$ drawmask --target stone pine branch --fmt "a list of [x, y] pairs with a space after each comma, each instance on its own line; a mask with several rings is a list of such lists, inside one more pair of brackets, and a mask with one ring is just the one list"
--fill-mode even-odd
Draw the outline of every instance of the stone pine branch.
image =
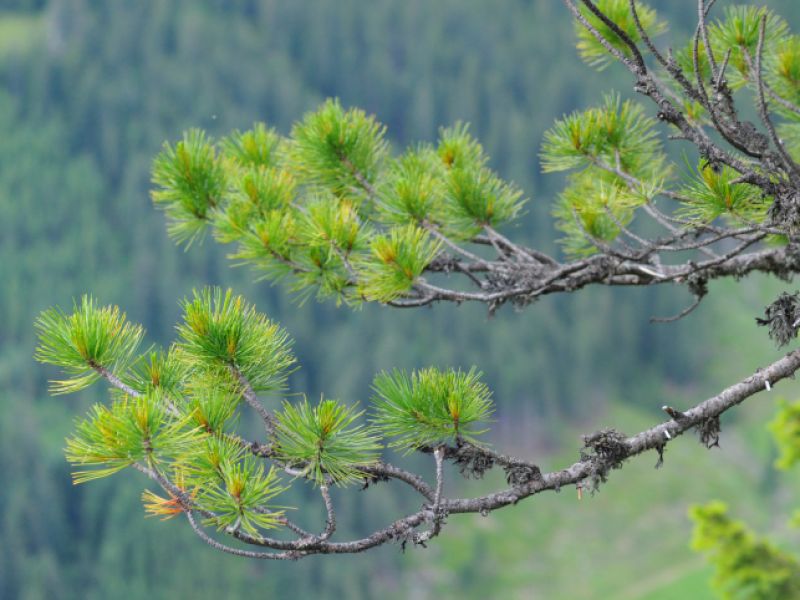
[[[533, 462], [501, 455], [490, 449], [471, 444], [419, 449], [436, 457], [435, 492], [418, 476], [388, 465], [370, 469], [369, 474], [376, 478], [396, 477], [410, 484], [426, 501], [422, 508], [361, 539], [344, 542], [329, 540], [334, 530], [335, 517], [326, 486], [320, 486], [328, 515], [324, 532], [318, 536], [301, 531], [299, 538], [290, 541], [251, 536], [235, 529], [224, 532], [241, 542], [274, 550], [259, 552], [249, 551], [223, 544], [206, 533], [193, 515], [196, 511], [204, 517], [214, 516], [206, 511], [198, 511], [192, 502], [191, 497], [153, 469], [138, 468], [178, 499], [178, 505], [199, 537], [216, 549], [245, 557], [275, 560], [296, 559], [315, 554], [356, 553], [390, 542], [422, 544], [439, 534], [448, 514], [477, 513], [485, 516], [492, 511], [512, 505], [544, 491], [556, 491], [569, 486], [593, 490], [606, 480], [612, 470], [622, 468], [625, 461], [653, 449], [662, 457], [666, 446], [687, 431], [696, 430], [702, 443], [711, 446], [718, 441], [720, 415], [758, 393], [768, 390], [785, 378], [792, 378], [800, 366], [800, 351], [796, 350], [719, 393], [684, 411], [664, 407], [672, 419], [628, 437], [613, 430], [604, 430], [585, 436], [580, 460], [561, 470], [544, 473]], [[443, 472], [441, 466], [445, 460], [462, 467], [462, 475], [481, 475], [496, 465], [505, 471], [512, 485], [507, 489], [472, 498], [445, 498], [441, 490]]]
[[[492, 172], [482, 147], [463, 123], [441, 130], [437, 143], [414, 146], [398, 156], [391, 155], [384, 138], [385, 129], [375, 118], [331, 100], [302, 119], [285, 138], [262, 124], [215, 142], [199, 131], [190, 131], [175, 146], [167, 144], [154, 163], [154, 202], [167, 213], [170, 233], [180, 242], [191, 243], [209, 228], [219, 242], [235, 245], [234, 260], [251, 265], [268, 279], [283, 280], [301, 299], [313, 295], [351, 304], [374, 301], [397, 307], [420, 307], [436, 302], [481, 302], [493, 310], [506, 303], [525, 306], [543, 295], [573, 292], [588, 285], [637, 286], [671, 283], [685, 286], [700, 302], [710, 280], [759, 272], [787, 279], [798, 271], [800, 146], [783, 139], [799, 140], [800, 82], [790, 74], [800, 67], [800, 54], [787, 51], [793, 41], [784, 22], [764, 8], [732, 7], [712, 22], [710, 2], [697, 1], [698, 23], [693, 36], [677, 51], [659, 49], [656, 38], [665, 28], [653, 10], [634, 0], [563, 0], [576, 22], [581, 55], [591, 64], [603, 68], [620, 62], [633, 76], [633, 89], [655, 106], [655, 117], [648, 116], [646, 107], [611, 94], [599, 106], [564, 116], [546, 133], [541, 153], [543, 170], [570, 172], [567, 186], [552, 207], [565, 253], [562, 259], [526, 240], [513, 241], [500, 230], [517, 222], [526, 201], [521, 191]], [[671, 163], [662, 147], [662, 139], [687, 141], [696, 149], [696, 173]], [[759, 125], [741, 119], [742, 108], [752, 108], [759, 115]]]

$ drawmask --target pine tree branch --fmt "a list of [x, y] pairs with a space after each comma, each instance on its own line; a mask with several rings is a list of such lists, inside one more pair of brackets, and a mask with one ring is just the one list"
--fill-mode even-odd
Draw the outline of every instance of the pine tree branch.
[[[109, 370], [99, 365], [91, 365], [93, 369], [99, 373], [112, 387], [117, 388], [129, 396], [137, 399], [143, 395], [141, 393], [123, 382]], [[175, 417], [177, 417], [181, 414], [173, 400], [165, 396], [164, 401], [170, 414]]]
[[760, 118], [767, 130], [769, 134], [770, 139], [777, 150], [783, 164], [788, 170], [795, 184], [800, 182], [800, 168], [789, 155], [778, 136], [773, 123], [769, 115], [764, 88], [764, 78], [762, 69], [763, 63], [763, 50], [765, 37], [766, 19], [766, 14], [763, 14], [759, 22], [759, 34], [756, 52], [754, 72], [754, 78], [756, 82], [757, 94], [757, 107]]
[[800, 350], [795, 350], [752, 375], [685, 411], [680, 419], [668, 421], [621, 440], [615, 456], [605, 464], [599, 464], [595, 459], [581, 460], [561, 470], [543, 474], [541, 478], [523, 486], [471, 499], [448, 500], [444, 505], [450, 514], [492, 510], [514, 504], [527, 497], [549, 490], [557, 490], [565, 486], [577, 484], [598, 474], [598, 466], [605, 467], [621, 466], [623, 461], [648, 451], [662, 449], [683, 433], [716, 418], [756, 394], [765, 390], [768, 382], [770, 388], [783, 379], [793, 376], [800, 367]]
[[[741, 277], [754, 272], [769, 273], [785, 279], [800, 271], [800, 250], [794, 244], [748, 252], [743, 251], [763, 239], [767, 233], [759, 232], [754, 237], [746, 238], [732, 250], [720, 256], [697, 262], [691, 260], [677, 265], [661, 265], [656, 272], [645, 251], [641, 257], [602, 254], [564, 264], [556, 268], [543, 269], [540, 264], [533, 267], [518, 265], [511, 273], [513, 283], [489, 285], [482, 291], [464, 291], [449, 289], [421, 280], [417, 284], [422, 296], [408, 299], [411, 306], [439, 301], [496, 303], [511, 302], [525, 304], [539, 297], [556, 293], [570, 293], [590, 285], [623, 286], [645, 286], [667, 283], [686, 283], [693, 277], [701, 277], [708, 280], [730, 277]], [[745, 234], [749, 229], [728, 231], [714, 239], [718, 241]], [[702, 244], [676, 245], [674, 252], [703, 246]], [[392, 305], [403, 306], [402, 301], [395, 301]]]
[[277, 552], [259, 552], [241, 549], [228, 546], [210, 537], [196, 521], [193, 514], [193, 510], [186, 510], [185, 514], [189, 522], [192, 529], [199, 538], [214, 549], [239, 557], [269, 560], [295, 560], [305, 555], [301, 552], [297, 551]]
[[[573, 0], [562, 0], [577, 21], [613, 56], [626, 67], [636, 77], [635, 90], [651, 99], [659, 108], [659, 118], [676, 127], [684, 138], [692, 142], [698, 149], [702, 157], [707, 157], [710, 162], [727, 165], [746, 176], [757, 185], [772, 189], [773, 185], [767, 176], [758, 173], [744, 162], [722, 149], [701, 129], [690, 124], [685, 115], [668, 100], [644, 65], [627, 58], [611, 45], [595, 27], [590, 24], [577, 8]], [[581, 0], [586, 5], [600, 11], [590, 0]]]
[[784, 108], [788, 110], [796, 115], [800, 116], [800, 107], [786, 99], [782, 97], [773, 90], [766, 82], [761, 82], [764, 88], [771, 99], [779, 104]]
[[434, 502], [434, 491], [420, 476], [385, 462], [380, 462], [374, 465], [366, 465], [359, 467], [359, 470], [376, 478], [390, 478], [399, 480], [409, 485], [429, 502]]
[[256, 411], [263, 421], [266, 432], [269, 440], [274, 439], [277, 427], [277, 423], [274, 416], [267, 410], [259, 400], [252, 386], [249, 381], [239, 369], [234, 365], [229, 365], [229, 370], [241, 387], [243, 397], [248, 405]]
[[[666, 446], [691, 429], [698, 429], [702, 435], [707, 428], [718, 428], [718, 420], [721, 415], [756, 394], [772, 387], [785, 378], [792, 377], [800, 367], [800, 350], [795, 350], [757, 372], [683, 412], [672, 411], [672, 419], [628, 437], [609, 430], [584, 436], [586, 452], [580, 460], [561, 470], [542, 474], [534, 464], [472, 445], [464, 445], [475, 452], [491, 457], [504, 467], [530, 468], [530, 475], [525, 482], [500, 491], [473, 498], [443, 498], [443, 458], [456, 459], [461, 451], [457, 448], [436, 448], [433, 452], [436, 459], [436, 488], [431, 504], [361, 539], [345, 542], [334, 542], [329, 540], [335, 529], [332, 507], [328, 499], [325, 503], [328, 514], [325, 531], [319, 536], [289, 541], [253, 537], [240, 531], [229, 531], [235, 538], [248, 544], [285, 550], [279, 554], [247, 551], [225, 545], [209, 537], [196, 522], [191, 513], [196, 510], [189, 505], [185, 511], [195, 533], [215, 549], [243, 557], [263, 559], [297, 559], [314, 554], [358, 553], [392, 541], [410, 542], [422, 545], [440, 531], [445, 514], [478, 513], [483, 514], [515, 504], [522, 500], [545, 491], [556, 491], [566, 486], [573, 485], [594, 489], [607, 478], [609, 471], [622, 468], [625, 461], [653, 449], [662, 454]], [[183, 494], [154, 470], [136, 465], [139, 469], [158, 481], [170, 492]], [[419, 533], [414, 530], [425, 523], [432, 523], [432, 529]]]
[[107, 381], [111, 385], [132, 397], [141, 397], [140, 393], [120, 380], [119, 378], [106, 368], [101, 365], [90, 363], [90, 366]]

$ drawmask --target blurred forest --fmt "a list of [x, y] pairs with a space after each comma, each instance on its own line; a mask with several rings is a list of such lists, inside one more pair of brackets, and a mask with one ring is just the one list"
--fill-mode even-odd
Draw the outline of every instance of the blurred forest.
[[[388, 367], [480, 366], [499, 405], [492, 440], [502, 451], [536, 457], [549, 469], [575, 459], [580, 434], [606, 424], [632, 430], [661, 420], [660, 405], [696, 401], [778, 355], [752, 320], [782, 284], [763, 279], [715, 284], [700, 310], [678, 324], [652, 325], [649, 317], [675, 314], [690, 300], [679, 291], [587, 289], [572, 297], [547, 298], [517, 314], [508, 307], [490, 319], [484, 307], [469, 306], [403, 311], [368, 305], [357, 311], [311, 302], [301, 305], [229, 262], [220, 246], [209, 242], [185, 252], [174, 246], [149, 198], [151, 161], [165, 141], [196, 125], [218, 136], [262, 119], [285, 134], [293, 122], [331, 95], [378, 116], [396, 148], [435, 137], [440, 126], [466, 120], [491, 157], [493, 169], [521, 186], [531, 199], [522, 225], [507, 234], [555, 249], [550, 206], [562, 179], [540, 176], [537, 154], [543, 131], [561, 114], [597, 103], [606, 89], [630, 93], [631, 83], [620, 69], [597, 74], [578, 62], [569, 14], [560, 2], [538, 0], [178, 0], [171, 1], [1, 0], [0, 5], [0, 459], [0, 598], [237, 598], [251, 595], [332, 598], [708, 598], [709, 568], [688, 549], [691, 527], [685, 512], [692, 503], [720, 497], [761, 532], [791, 549], [800, 536], [783, 525], [800, 497], [800, 484], [772, 470], [775, 453], [763, 428], [775, 407], [775, 396], [759, 397], [724, 421], [722, 450], [708, 452], [688, 438], [670, 447], [663, 470], [646, 456], [613, 477], [597, 496], [578, 501], [573, 490], [533, 499], [488, 518], [456, 517], [429, 549], [384, 548], [361, 556], [310, 558], [295, 564], [263, 564], [218, 554], [195, 539], [185, 522], [145, 519], [139, 496], [147, 480], [133, 473], [74, 488], [61, 449], [73, 421], [106, 390], [53, 399], [46, 394], [49, 371], [33, 361], [33, 320], [41, 310], [90, 291], [104, 303], [116, 303], [147, 328], [150, 342], [172, 340], [179, 299], [203, 284], [231, 285], [291, 332], [302, 368], [292, 377], [292, 389], [365, 403], [375, 371]], [[360, 531], [414, 507], [385, 483], [361, 493], [339, 494], [345, 530]], [[667, 37], [682, 41], [694, 23], [694, 1], [650, 1], [672, 25]], [[768, 3], [800, 31], [800, 5], [785, 0]], [[459, 482], [464, 494], [481, 489], [482, 482]], [[323, 515], [300, 515], [311, 524]]]

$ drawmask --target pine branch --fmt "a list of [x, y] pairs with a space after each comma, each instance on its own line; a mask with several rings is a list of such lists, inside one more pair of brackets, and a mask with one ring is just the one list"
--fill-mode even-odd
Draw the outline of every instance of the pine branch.
[[[326, 486], [321, 487], [327, 513], [326, 527], [322, 534], [313, 536], [298, 528], [292, 528], [301, 536], [293, 542], [253, 536], [231, 529], [228, 534], [247, 544], [283, 550], [280, 554], [248, 551], [228, 546], [213, 539], [204, 532], [192, 515], [195, 510], [184, 492], [168, 481], [155, 469], [136, 466], [139, 470], [160, 483], [166, 490], [181, 496], [187, 516], [194, 531], [205, 542], [218, 550], [244, 557], [263, 559], [297, 559], [316, 554], [357, 553], [391, 542], [410, 542], [421, 545], [437, 535], [444, 523], [442, 515], [470, 513], [483, 514], [510, 506], [545, 491], [557, 491], [566, 486], [572, 485], [594, 489], [606, 480], [611, 470], [623, 468], [627, 460], [654, 449], [662, 456], [666, 446], [688, 431], [697, 429], [704, 444], [708, 433], [718, 436], [719, 416], [758, 393], [770, 389], [784, 379], [792, 377], [800, 367], [800, 350], [795, 350], [730, 387], [682, 412], [671, 410], [672, 419], [628, 437], [609, 429], [584, 436], [582, 459], [558, 471], [541, 473], [535, 464], [469, 444], [461, 447], [476, 453], [469, 459], [474, 461], [476, 455], [488, 458], [505, 468], [513, 487], [473, 498], [445, 498], [443, 494], [443, 464], [445, 459], [456, 461], [464, 458], [463, 448], [441, 446], [432, 450], [436, 461], [436, 487], [429, 504], [420, 510], [360, 539], [344, 542], [329, 541], [335, 530], [335, 519]], [[417, 533], [417, 528], [429, 522], [433, 528]], [[521, 469], [528, 475], [521, 480]]]
[[241, 387], [243, 397], [247, 403], [259, 416], [263, 422], [269, 440], [274, 439], [277, 423], [274, 416], [267, 410], [259, 400], [252, 386], [249, 381], [241, 372], [238, 368], [233, 365], [229, 365], [229, 369], [232, 374]]
[[[688, 250], [714, 261], [727, 252], [726, 239], [742, 239], [741, 226], [792, 241], [800, 225], [800, 208], [794, 191], [800, 170], [781, 141], [766, 99], [769, 95], [783, 111], [800, 110], [770, 87], [766, 79], [792, 89], [792, 82], [763, 60], [785, 33], [785, 26], [765, 9], [731, 9], [722, 23], [708, 21], [714, 1], [697, 0], [697, 26], [685, 52], [676, 59], [658, 49], [654, 37], [664, 29], [653, 10], [635, 0], [563, 0], [578, 26], [581, 54], [596, 66], [620, 61], [633, 75], [634, 89], [657, 106], [656, 120], [647, 118], [637, 104], [608, 95], [603, 106], [565, 117], [546, 136], [542, 154], [545, 170], [577, 170], [554, 208], [569, 260], [559, 261], [536, 247], [506, 237], [500, 226], [517, 218], [524, 202], [521, 193], [487, 168], [488, 157], [463, 123], [441, 130], [437, 144], [412, 147], [398, 157], [391, 156], [384, 138], [386, 128], [359, 109], [346, 109], [332, 99], [297, 123], [285, 144], [262, 124], [243, 134], [238, 132], [216, 144], [201, 132], [191, 131], [174, 147], [167, 145], [155, 163], [155, 201], [175, 220], [173, 233], [179, 240], [194, 239], [199, 227], [210, 225], [221, 242], [241, 245], [233, 256], [263, 272], [269, 279], [284, 280], [302, 300], [313, 294], [353, 305], [369, 300], [407, 309], [437, 302], [482, 302], [492, 312], [506, 302], [521, 306], [544, 294], [571, 292], [589, 285], [650, 285], [657, 282], [681, 283], [758, 271], [787, 277], [799, 270], [794, 252], [775, 253], [766, 269], [758, 258], [763, 248], [744, 243], [727, 268], [704, 271], [696, 257], [681, 254]], [[671, 166], [659, 146], [658, 120], [670, 128], [669, 138], [690, 141], [699, 153], [698, 179], [682, 189], [671, 178]], [[755, 106], [768, 135], [738, 117], [741, 98], [733, 98], [728, 76], [752, 82], [756, 96]], [[637, 214], [647, 215], [669, 234], [652, 240], [629, 225]], [[596, 255], [606, 267], [583, 272], [583, 256]], [[646, 277], [655, 264], [664, 265], [675, 277]], [[677, 203], [667, 211], [656, 207], [655, 198], [666, 197]], [[647, 64], [650, 57], [669, 75], [665, 81]], [[780, 68], [789, 73], [794, 55], [790, 53]], [[747, 31], [744, 38], [735, 37], [740, 20]], [[697, 104], [705, 116], [694, 114], [686, 102]], [[761, 38], [751, 31], [758, 21]]]

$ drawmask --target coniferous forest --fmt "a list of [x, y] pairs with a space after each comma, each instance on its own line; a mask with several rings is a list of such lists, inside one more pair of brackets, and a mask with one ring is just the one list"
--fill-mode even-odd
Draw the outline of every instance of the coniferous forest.
[[[207, 238], [186, 250], [175, 245], [151, 199], [153, 159], [185, 130], [198, 126], [217, 138], [262, 120], [282, 133], [329, 97], [363, 109], [386, 124], [390, 146], [396, 149], [437, 138], [440, 128], [464, 121], [485, 147], [491, 167], [530, 198], [510, 238], [533, 239], [557, 253], [551, 208], [565, 178], [543, 173], [539, 154], [544, 133], [562, 115], [598, 104], [610, 88], [632, 98], [631, 82], [620, 69], [593, 72], [578, 59], [572, 22], [561, 2], [529, 0], [372, 0], [178, 0], [172, 1], [0, 0], [0, 402], [0, 598], [207, 598], [271, 597], [370, 598], [714, 598], [712, 565], [690, 547], [693, 529], [689, 507], [720, 498], [732, 514], [781, 549], [798, 551], [800, 532], [785, 525], [800, 501], [796, 472], [775, 470], [778, 451], [766, 427], [782, 400], [797, 401], [800, 388], [791, 383], [724, 416], [720, 450], [689, 442], [670, 446], [658, 471], [647, 455], [611, 477], [598, 493], [577, 498], [573, 488], [489, 516], [462, 516], [426, 548], [389, 545], [364, 555], [312, 557], [300, 562], [262, 563], [216, 553], [196, 540], [185, 524], [145, 517], [140, 494], [149, 481], [134, 474], [75, 486], [62, 449], [76, 419], [106, 394], [102, 384], [80, 394], [50, 397], [47, 383], [57, 372], [34, 362], [36, 316], [53, 304], [68, 308], [85, 292], [124, 309], [130, 320], [144, 324], [149, 343], [170, 344], [183, 299], [208, 284], [235, 288], [290, 333], [301, 368], [291, 374], [291, 387], [316, 400], [320, 395], [367, 403], [374, 375], [383, 369], [478, 366], [495, 395], [491, 440], [552, 469], [576, 460], [581, 434], [609, 425], [637, 431], [662, 418], [661, 405], [691, 405], [780, 354], [753, 320], [779, 292], [794, 285], [763, 277], [711, 283], [712, 293], [689, 317], [672, 324], [651, 323], [651, 317], [674, 315], [692, 300], [678, 286], [623, 290], [600, 287], [542, 299], [519, 312], [507, 305], [490, 316], [485, 306], [445, 304], [406, 312], [369, 303], [356, 309], [296, 298], [225, 256], [228, 249]], [[342, 531], [367, 532], [403, 512], [407, 498], [380, 484], [359, 495], [337, 498]], [[695, 26], [695, 2], [652, 0], [676, 40], [686, 40]], [[800, 31], [800, 8], [790, 0], [765, 2]], [[478, 492], [491, 482], [478, 480], [453, 483]], [[668, 148], [679, 162], [683, 148]]]

